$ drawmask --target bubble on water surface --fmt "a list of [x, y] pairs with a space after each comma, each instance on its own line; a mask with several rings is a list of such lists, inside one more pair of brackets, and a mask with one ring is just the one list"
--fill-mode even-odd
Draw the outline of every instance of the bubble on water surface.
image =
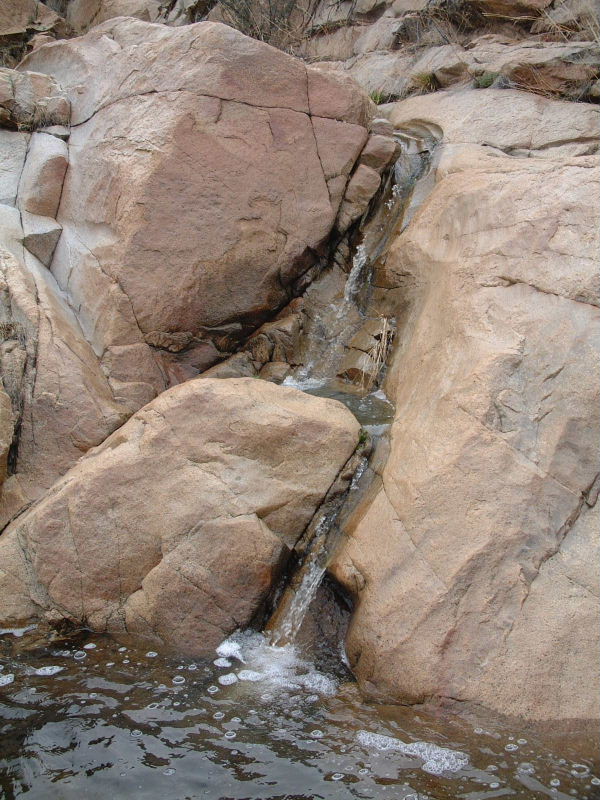
[[167, 769], [163, 770], [163, 775], [169, 776], [175, 774], [176, 770], [175, 768], [165, 768]]
[[535, 770], [534, 766], [530, 763], [528, 762], [524, 762], [518, 765], [518, 771], [527, 774], [534, 774]]
[[589, 766], [582, 764], [574, 763], [570, 771], [573, 776], [580, 777], [588, 777], [590, 773]]
[[405, 743], [393, 737], [376, 734], [361, 730], [357, 735], [358, 742], [365, 747], [381, 750], [396, 750], [407, 756], [415, 755], [424, 761], [421, 769], [429, 774], [441, 775], [445, 772], [457, 772], [469, 764], [469, 756], [462, 752], [440, 747], [432, 743], [424, 742]]
[[106, 665], [106, 667], [111, 667], [115, 665], [115, 662], [107, 662]]
[[223, 719], [225, 716], [224, 712], [218, 711], [213, 714], [213, 718], [219, 720]]
[[4, 674], [0, 675], [0, 686], [5, 686], [10, 684], [14, 682], [15, 675], [12, 673], [6, 673], [8, 674]]
[[555, 787], [561, 786], [560, 785], [560, 780], [555, 778], [549, 781], [550, 786]]
[[60, 666], [56, 666], [47, 666], [39, 668], [35, 670], [35, 674], [39, 676], [51, 676], [63, 670], [64, 668]]
[[322, 730], [318, 729], [313, 729], [310, 734], [312, 738], [321, 738], [324, 736], [324, 732]]
[[366, 768], [362, 768], [358, 770], [358, 774], [364, 775], [369, 773], [369, 770]]
[[84, 650], [91, 650], [96, 649], [97, 645], [96, 644], [92, 642], [93, 643], [86, 643], [83, 647]]
[[507, 744], [504, 749], [507, 751], [512, 752], [518, 750], [518, 745], [514, 744]]
[[185, 683], [185, 677], [180, 675], [179, 675], [172, 677], [172, 683], [176, 685], [179, 685]]
[[225, 685], [225, 686], [234, 684], [238, 681], [238, 677], [233, 673], [228, 673], [218, 677], [218, 681], [221, 685]]
[[219, 657], [213, 661], [214, 665], [220, 668], [227, 668], [231, 667], [232, 663], [229, 659], [223, 657]]
[[130, 662], [130, 660], [128, 659], [124, 659], [122, 663], [125, 664], [129, 664]]
[[492, 790], [493, 789], [499, 788], [500, 784], [497, 782], [493, 782], [489, 784], [489, 786]]
[[600, 785], [600, 778], [596, 777], [592, 777], [591, 781], [589, 782], [593, 785], [596, 786]]
[[207, 692], [210, 694], [214, 694], [218, 692], [219, 690], [218, 686], [212, 685], [207, 688]]
[[195, 664], [191, 664], [187, 666], [188, 671], [196, 671], [197, 669], [197, 665]]
[[146, 653], [146, 657], [151, 658], [156, 658], [158, 655], [159, 654], [155, 651], [149, 651]]
[[236, 732], [232, 731], [228, 731], [223, 735], [228, 739], [232, 739], [236, 738]]
[[135, 729], [130, 732], [130, 735], [135, 738], [139, 738], [143, 735], [142, 731], [138, 729]]
[[73, 655], [73, 658], [77, 660], [81, 660], [85, 659], [88, 655], [82, 650], [78, 650], [80, 651], [76, 651]]
[[523, 738], [519, 738], [518, 740], [517, 738], [517, 744], [522, 745], [523, 745], [527, 744], [527, 740]]

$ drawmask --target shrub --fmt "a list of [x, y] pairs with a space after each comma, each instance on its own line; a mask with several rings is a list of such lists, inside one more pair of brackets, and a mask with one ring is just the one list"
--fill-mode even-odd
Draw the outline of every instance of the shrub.
[[410, 84], [413, 89], [417, 90], [420, 94], [424, 94], [434, 92], [441, 87], [434, 73], [430, 72], [425, 73], [419, 73], [415, 74], [410, 77]]
[[477, 88], [490, 88], [499, 77], [499, 73], [489, 72], [485, 72], [475, 77], [475, 84]]

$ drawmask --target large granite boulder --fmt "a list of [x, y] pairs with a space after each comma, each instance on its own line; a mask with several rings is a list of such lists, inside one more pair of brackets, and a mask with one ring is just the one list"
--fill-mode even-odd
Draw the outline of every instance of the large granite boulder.
[[50, 268], [73, 308], [114, 389], [134, 410], [140, 406], [139, 361], [143, 357], [150, 368], [149, 349], [157, 349], [169, 374], [176, 351], [196, 375], [218, 359], [211, 341], [220, 345], [225, 335], [241, 338], [290, 300], [295, 283], [324, 253], [348, 179], [365, 143], [371, 102], [352, 81], [307, 68], [301, 61], [219, 23], [206, 22], [175, 29], [123, 17], [95, 27], [86, 36], [41, 47], [24, 60], [21, 68], [51, 74], [59, 81], [71, 101], [73, 127], [69, 143], [70, 161], [57, 218], [64, 229]]
[[[392, 122], [439, 130], [447, 118], [449, 144], [441, 144], [435, 167], [436, 185], [404, 233], [395, 240], [384, 266], [386, 281], [408, 304], [395, 340], [400, 343], [385, 387], [397, 406], [391, 434], [391, 452], [371, 502], [365, 502], [355, 516], [333, 566], [334, 573], [357, 599], [347, 644], [349, 659], [365, 692], [374, 698], [420, 702], [432, 698], [478, 703], [507, 714], [541, 720], [598, 717], [599, 656], [597, 519], [600, 368], [598, 357], [600, 328], [598, 256], [598, 165], [595, 156], [569, 156], [571, 146], [591, 148], [591, 120], [597, 109], [572, 107], [569, 126], [567, 104], [505, 92], [490, 92], [490, 118], [483, 118], [475, 91], [439, 103], [439, 98], [411, 99], [390, 109]], [[530, 157], [506, 156], [501, 145]]]
[[89, 625], [95, 630], [138, 636], [191, 654], [207, 654], [236, 627], [247, 625], [260, 606], [283, 562], [358, 443], [360, 425], [341, 404], [255, 379], [212, 380], [199, 378], [171, 389], [138, 412], [99, 447], [91, 451], [36, 504], [19, 516], [0, 538], [0, 619], [4, 622], [37, 616], [57, 621], [62, 618]]

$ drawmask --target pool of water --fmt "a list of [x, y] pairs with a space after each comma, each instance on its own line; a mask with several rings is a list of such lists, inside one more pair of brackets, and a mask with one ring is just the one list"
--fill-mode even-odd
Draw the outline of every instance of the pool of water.
[[230, 639], [209, 661], [183, 660], [125, 646], [86, 631], [60, 640], [34, 628], [17, 637], [9, 631], [0, 635], [0, 782], [4, 797], [63, 798], [185, 798], [287, 800], [306, 798], [480, 799], [503, 797], [600, 798], [600, 781], [591, 741], [566, 735], [559, 746], [491, 720], [470, 721], [447, 713], [366, 704], [344, 671], [319, 672], [293, 648], [270, 648], [258, 633]]

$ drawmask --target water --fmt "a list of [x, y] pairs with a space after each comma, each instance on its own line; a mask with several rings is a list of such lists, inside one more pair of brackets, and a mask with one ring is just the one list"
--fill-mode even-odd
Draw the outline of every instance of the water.
[[[34, 630], [19, 639], [6, 634], [0, 638], [1, 674], [14, 673], [14, 681], [0, 691], [0, 795], [9, 800], [26, 796], [40, 800], [99, 800], [132, 797], [156, 800], [187, 798], [212, 800], [342, 798], [448, 800], [453, 797], [474, 800], [501, 797], [593, 800], [600, 797], [599, 765], [589, 758], [594, 744], [560, 731], [561, 745], [519, 728], [510, 728], [493, 719], [467, 720], [437, 711], [366, 704], [344, 674], [319, 672], [293, 647], [271, 648], [259, 633], [234, 636], [206, 661], [174, 658], [121, 646], [102, 636], [51, 641]], [[236, 683], [222, 686], [218, 677], [235, 673]], [[61, 667], [61, 672], [39, 674], [40, 668]], [[229, 667], [212, 664], [217, 657], [231, 661]], [[75, 652], [85, 652], [85, 659], [74, 659]], [[97, 644], [96, 648], [83, 650], [85, 643]]]
[[[381, 351], [384, 357], [375, 359], [371, 356], [369, 362], [375, 364], [372, 371], [355, 359], [364, 359], [378, 327], [376, 308], [370, 335], [364, 328], [368, 315], [368, 293], [371, 270], [376, 260], [385, 253], [393, 232], [400, 223], [414, 184], [427, 167], [428, 160], [418, 153], [412, 153], [405, 149], [393, 168], [378, 215], [365, 228], [362, 241], [355, 250], [350, 271], [345, 280], [343, 296], [322, 305], [319, 281], [309, 290], [305, 306], [308, 324], [305, 333], [305, 364], [282, 382], [315, 395], [341, 400], [375, 439], [384, 436], [394, 417], [394, 407], [378, 385], [378, 373], [382, 370], [394, 325], [386, 318], [386, 325], [380, 328]], [[272, 644], [282, 644], [294, 641], [326, 570], [328, 556], [336, 542], [330, 542], [328, 535], [336, 517], [325, 516], [318, 524], [304, 558], [267, 626]], [[359, 385], [341, 379], [340, 374], [345, 375], [365, 369], [369, 372], [369, 389], [363, 380]], [[344, 353], [353, 348], [355, 355], [345, 370], [341, 365]], [[361, 346], [350, 345], [362, 325]], [[389, 326], [390, 338], [383, 338]], [[324, 284], [330, 281], [330, 275], [325, 275]], [[310, 306], [317, 299], [316, 308]]]

